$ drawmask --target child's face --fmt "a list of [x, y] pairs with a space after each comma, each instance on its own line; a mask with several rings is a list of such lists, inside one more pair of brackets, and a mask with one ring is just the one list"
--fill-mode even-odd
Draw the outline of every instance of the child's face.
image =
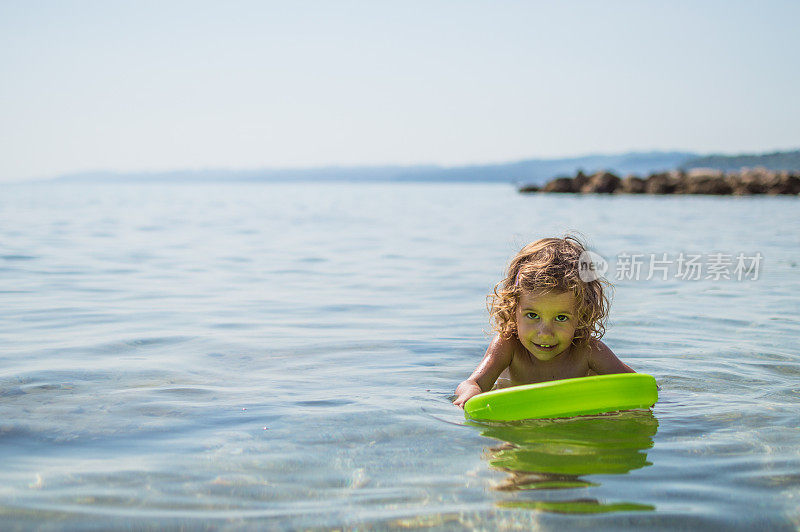
[[577, 313], [575, 296], [571, 292], [543, 291], [522, 292], [516, 313], [516, 318], [518, 339], [533, 356], [542, 361], [549, 361], [568, 349], [574, 338], [577, 322]]

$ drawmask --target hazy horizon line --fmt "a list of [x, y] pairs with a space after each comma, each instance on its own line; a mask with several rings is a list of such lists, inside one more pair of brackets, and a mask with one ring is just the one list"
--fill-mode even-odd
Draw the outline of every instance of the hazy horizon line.
[[4, 184], [47, 182], [74, 177], [98, 175], [153, 175], [183, 173], [224, 172], [251, 172], [316, 171], [349, 169], [358, 170], [383, 170], [416, 169], [447, 170], [488, 167], [493, 167], [531, 162], [540, 162], [577, 161], [584, 159], [607, 157], [620, 157], [642, 155], [683, 155], [696, 158], [720, 156], [727, 157], [765, 156], [800, 151], [800, 147], [762, 151], [744, 151], [726, 152], [718, 151], [707, 153], [678, 149], [664, 149], [634, 150], [611, 152], [593, 152], [581, 154], [560, 156], [534, 156], [525, 158], [453, 164], [425, 162], [411, 163], [329, 163], [305, 166], [251, 166], [247, 167], [225, 166], [193, 166], [140, 169], [96, 168], [61, 172], [57, 174], [41, 177], [3, 180]]

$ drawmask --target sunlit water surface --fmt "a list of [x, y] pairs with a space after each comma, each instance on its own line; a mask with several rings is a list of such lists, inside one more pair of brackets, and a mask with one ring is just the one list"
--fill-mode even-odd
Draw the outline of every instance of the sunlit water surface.
[[[48, 185], [10, 185], [0, 189], [0, 517], [3, 529], [264, 529], [560, 529], [677, 528], [796, 530], [800, 523], [800, 222], [797, 198], [526, 196], [505, 185], [342, 184], [120, 185]], [[587, 418], [494, 425], [467, 424], [449, 400], [455, 386], [472, 371], [488, 344], [485, 298], [512, 254], [528, 240], [580, 230], [599, 254], [763, 254], [758, 279], [622, 279], [617, 285], [606, 342], [626, 363], [657, 378], [661, 399], [654, 409]]]

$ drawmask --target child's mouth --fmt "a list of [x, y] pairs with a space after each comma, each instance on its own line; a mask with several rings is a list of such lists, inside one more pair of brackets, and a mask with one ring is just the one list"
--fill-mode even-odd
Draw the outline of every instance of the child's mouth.
[[557, 344], [541, 344], [533, 343], [533, 345], [540, 349], [545, 350], [550, 350], [555, 348]]

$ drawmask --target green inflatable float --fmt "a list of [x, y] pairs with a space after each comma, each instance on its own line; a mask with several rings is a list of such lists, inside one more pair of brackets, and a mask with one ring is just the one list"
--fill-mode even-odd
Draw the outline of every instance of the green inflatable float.
[[474, 420], [489, 421], [511, 421], [528, 419], [559, 418], [641, 408], [648, 408], [657, 402], [658, 398], [655, 378], [647, 374], [625, 373], [566, 379], [512, 387], [487, 392], [472, 397], [465, 403], [465, 416]]

